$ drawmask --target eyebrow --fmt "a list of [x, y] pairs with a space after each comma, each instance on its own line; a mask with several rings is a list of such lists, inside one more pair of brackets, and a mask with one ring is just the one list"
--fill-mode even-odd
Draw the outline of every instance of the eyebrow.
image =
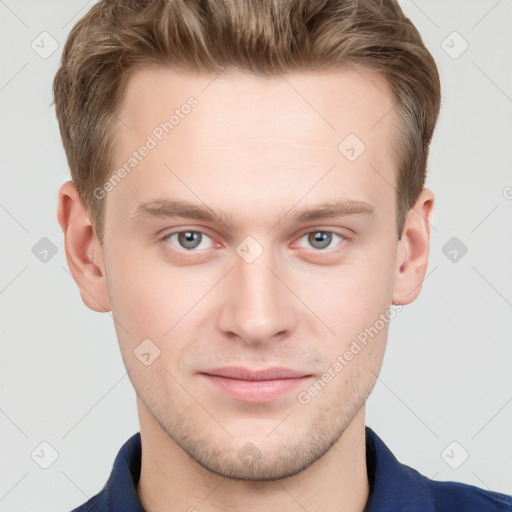
[[[181, 200], [159, 199], [140, 203], [133, 210], [130, 220], [135, 221], [141, 221], [152, 218], [168, 218], [179, 217], [192, 219], [205, 222], [221, 222], [227, 225], [231, 222], [232, 216], [222, 211], [216, 212], [209, 207]], [[292, 220], [299, 222], [359, 214], [375, 215], [375, 211], [372, 205], [364, 201], [356, 200], [341, 200], [326, 202], [318, 205], [297, 210], [290, 210], [284, 214], [275, 223], [281, 223], [286, 218], [291, 216]]]

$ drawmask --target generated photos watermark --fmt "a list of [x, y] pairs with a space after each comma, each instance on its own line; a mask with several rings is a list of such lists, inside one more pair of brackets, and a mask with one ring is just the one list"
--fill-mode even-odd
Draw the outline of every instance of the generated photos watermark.
[[344, 368], [368, 345], [368, 342], [375, 338], [396, 315], [403, 310], [403, 305], [394, 305], [384, 313], [381, 313], [375, 323], [361, 331], [351, 343], [349, 348], [343, 354], [339, 354], [336, 359], [318, 379], [306, 390], [300, 392], [297, 396], [299, 403], [306, 405], [310, 403]]
[[102, 187], [97, 187], [93, 192], [94, 197], [99, 200], [104, 199], [107, 193], [114, 189], [146, 156], [162, 142], [167, 135], [184, 119], [190, 114], [193, 108], [197, 107], [199, 101], [192, 96], [187, 99], [186, 103], [175, 109], [173, 113], [168, 119], [161, 122], [155, 126], [144, 142], [137, 150], [133, 151], [131, 156], [116, 170]]

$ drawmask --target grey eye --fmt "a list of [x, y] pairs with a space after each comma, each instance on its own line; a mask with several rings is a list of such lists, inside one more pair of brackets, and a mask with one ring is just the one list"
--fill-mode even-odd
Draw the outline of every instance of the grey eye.
[[165, 239], [170, 245], [179, 250], [185, 250], [189, 252], [197, 252], [196, 249], [198, 250], [212, 248], [213, 242], [211, 238], [204, 232], [195, 230], [185, 230], [170, 234]]
[[202, 239], [203, 234], [198, 232], [190, 231], [185, 231], [183, 232], [177, 233], [178, 237], [178, 241], [181, 246], [186, 249], [193, 249], [197, 248], [200, 244]]
[[324, 249], [329, 246], [332, 240], [332, 234], [327, 232], [317, 231], [319, 232], [313, 232], [308, 234], [308, 242], [316, 249]]
[[330, 247], [332, 243], [337, 239], [339, 240], [338, 244], [342, 242], [345, 237], [337, 233], [332, 232], [328, 231], [313, 231], [306, 234], [301, 237], [301, 240], [307, 238], [306, 242], [307, 246], [301, 244], [302, 247], [315, 249], [322, 250]]

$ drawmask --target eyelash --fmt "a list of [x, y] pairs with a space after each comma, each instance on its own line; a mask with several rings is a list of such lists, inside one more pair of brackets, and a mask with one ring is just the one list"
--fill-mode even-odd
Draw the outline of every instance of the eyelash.
[[[175, 235], [188, 232], [200, 234], [211, 239], [207, 232], [199, 229], [190, 230], [188, 229], [168, 233], [160, 240], [168, 245], [171, 245], [173, 249], [179, 252], [192, 254], [201, 252], [197, 249], [188, 250], [184, 248], [178, 249], [168, 242], [169, 238]], [[340, 246], [343, 242], [347, 242], [349, 241], [348, 237], [335, 231], [316, 229], [304, 233], [298, 237], [298, 241], [302, 239], [306, 236], [313, 233], [324, 233], [336, 236], [342, 239], [340, 241], [336, 247]], [[332, 249], [316, 249], [312, 248], [308, 251], [319, 254], [331, 254], [336, 251], [336, 248]]]

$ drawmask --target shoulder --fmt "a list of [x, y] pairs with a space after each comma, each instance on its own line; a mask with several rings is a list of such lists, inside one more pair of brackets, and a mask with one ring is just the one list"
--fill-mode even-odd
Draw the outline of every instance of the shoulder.
[[446, 481], [434, 481], [424, 477], [428, 483], [436, 506], [435, 510], [441, 512], [472, 511], [487, 512], [498, 512], [505, 511], [512, 512], [512, 496], [493, 491], [487, 490], [471, 485], [458, 482]]
[[424, 475], [415, 469], [399, 461], [372, 429], [366, 426], [367, 467], [371, 491], [365, 512], [393, 512], [397, 511], [422, 512], [512, 512], [512, 496], [459, 482], [434, 480]]

